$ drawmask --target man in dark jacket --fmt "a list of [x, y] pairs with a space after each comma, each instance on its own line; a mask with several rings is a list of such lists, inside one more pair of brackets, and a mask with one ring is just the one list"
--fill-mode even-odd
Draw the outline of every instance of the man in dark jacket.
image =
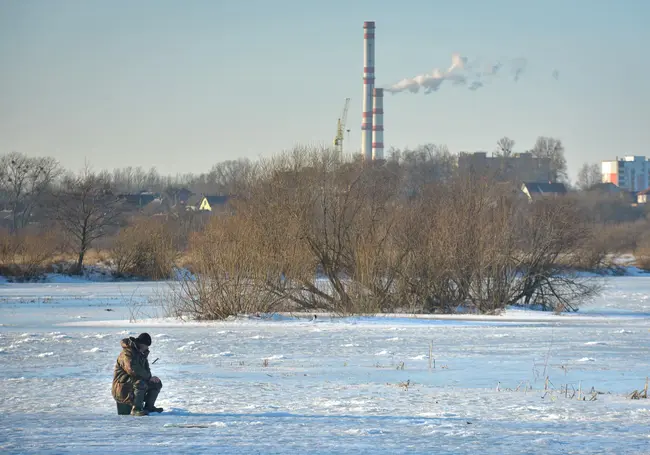
[[162, 412], [163, 408], [155, 407], [155, 401], [162, 387], [162, 383], [159, 378], [152, 376], [147, 358], [149, 354], [149, 347], [152, 341], [150, 335], [142, 332], [137, 338], [130, 337], [121, 340], [122, 351], [119, 355], [115, 366], [112, 387], [112, 395], [118, 403], [128, 404], [132, 406], [131, 415], [138, 416], [144, 416], [152, 412]]

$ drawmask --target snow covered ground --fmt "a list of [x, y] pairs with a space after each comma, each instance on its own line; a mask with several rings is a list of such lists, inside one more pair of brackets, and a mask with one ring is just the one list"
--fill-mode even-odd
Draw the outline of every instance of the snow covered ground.
[[[375, 453], [500, 454], [629, 454], [650, 453], [650, 401], [626, 399], [626, 394], [643, 387], [650, 368], [650, 277], [607, 278], [602, 294], [575, 314], [557, 316], [513, 309], [500, 317], [463, 316], [414, 319], [402, 316], [334, 319], [320, 316], [315, 320], [280, 317], [208, 323], [186, 323], [162, 318], [162, 309], [150, 304], [168, 286], [163, 283], [90, 283], [0, 284], [0, 453], [64, 454], [145, 453], [267, 454], [296, 453], [343, 454]], [[118, 415], [110, 394], [112, 371], [121, 338], [147, 330], [153, 337], [151, 360], [159, 358], [152, 371], [164, 382], [159, 402], [167, 412], [142, 419]], [[549, 376], [548, 393], [544, 393], [545, 376]], [[579, 389], [586, 400], [577, 400]], [[429, 370], [429, 348], [433, 353]]]

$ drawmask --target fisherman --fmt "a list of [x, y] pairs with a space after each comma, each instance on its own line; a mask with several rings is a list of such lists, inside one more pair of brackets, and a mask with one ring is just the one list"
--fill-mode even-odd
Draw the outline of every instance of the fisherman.
[[112, 387], [112, 395], [118, 404], [126, 404], [132, 406], [131, 416], [145, 416], [152, 412], [163, 413], [163, 408], [155, 407], [155, 402], [163, 385], [158, 377], [152, 376], [147, 358], [149, 354], [149, 347], [152, 341], [149, 333], [142, 333], [137, 338], [129, 337], [121, 340], [122, 351], [119, 355], [115, 366]]

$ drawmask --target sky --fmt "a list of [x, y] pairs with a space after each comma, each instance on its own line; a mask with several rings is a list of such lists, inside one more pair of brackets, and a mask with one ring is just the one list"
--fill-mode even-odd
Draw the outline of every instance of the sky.
[[405, 148], [427, 143], [446, 144], [451, 151], [492, 151], [503, 135], [514, 139], [516, 153], [530, 149], [539, 135], [562, 139], [572, 177], [581, 165], [631, 154], [650, 156], [650, 95], [647, 87], [650, 2], [642, 0], [516, 0], [396, 1], [228, 0], [110, 0], [4, 0], [0, 4], [0, 155], [14, 151], [33, 156], [53, 156], [69, 169], [80, 169], [86, 161], [98, 170], [130, 166], [155, 167], [163, 174], [207, 171], [214, 163], [231, 159], [268, 157], [298, 145], [331, 145], [345, 98], [351, 97], [345, 151], [360, 151], [364, 20], [376, 21], [376, 84], [382, 86], [450, 65], [453, 52], [484, 64], [524, 57], [528, 65], [517, 82], [505, 72], [477, 91], [447, 83], [431, 94], [403, 92], [384, 97], [385, 147]]

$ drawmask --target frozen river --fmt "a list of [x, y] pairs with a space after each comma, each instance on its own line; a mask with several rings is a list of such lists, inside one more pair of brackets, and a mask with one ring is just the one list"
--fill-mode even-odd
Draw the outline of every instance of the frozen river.
[[[650, 370], [650, 277], [619, 277], [606, 280], [601, 294], [575, 314], [559, 316], [511, 310], [503, 317], [418, 319], [400, 317], [299, 320], [281, 318], [198, 324], [162, 319], [163, 311], [149, 302], [159, 300], [167, 285], [160, 283], [91, 283], [0, 284], [0, 452], [8, 454], [200, 453], [257, 454], [314, 453], [318, 454], [401, 453], [472, 454], [629, 454], [650, 453], [650, 401], [627, 399], [626, 394], [643, 387]], [[160, 358], [151, 370], [164, 381], [158, 404], [166, 409], [164, 414], [141, 418], [118, 416], [110, 392], [113, 366], [120, 349], [120, 339], [145, 330], [153, 336], [150, 360]]]

